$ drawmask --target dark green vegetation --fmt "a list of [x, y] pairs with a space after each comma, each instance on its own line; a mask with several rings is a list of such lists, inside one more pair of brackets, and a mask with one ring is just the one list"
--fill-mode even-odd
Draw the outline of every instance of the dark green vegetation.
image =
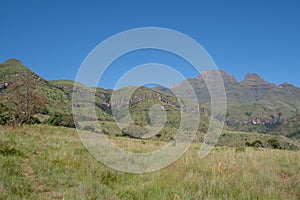
[[[129, 199], [184, 199], [188, 200], [209, 199], [300, 199], [300, 161], [299, 151], [290, 151], [274, 149], [218, 147], [213, 150], [208, 156], [199, 160], [198, 153], [201, 144], [195, 142], [191, 147], [180, 159], [169, 166], [159, 171], [146, 174], [137, 175], [119, 172], [113, 170], [103, 165], [92, 157], [81, 143], [74, 129], [41, 125], [25, 126], [21, 129], [15, 129], [8, 127], [0, 129], [0, 199]], [[110, 137], [111, 141], [116, 145], [130, 151], [152, 151], [165, 145], [164, 141], [142, 140], [119, 137]]]

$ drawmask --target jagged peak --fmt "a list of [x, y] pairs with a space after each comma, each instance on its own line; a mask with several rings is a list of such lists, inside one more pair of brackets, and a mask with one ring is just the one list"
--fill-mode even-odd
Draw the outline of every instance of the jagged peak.
[[247, 73], [244, 79], [244, 81], [243, 79], [240, 83], [243, 85], [251, 85], [256, 84], [260, 83], [259, 84], [263, 83], [266, 84], [271, 84], [267, 82], [261, 78], [258, 74], [254, 73]]
[[224, 83], [227, 84], [234, 84], [238, 83], [238, 82], [234, 76], [230, 75], [224, 70], [206, 70], [202, 71], [201, 75], [195, 78], [202, 80], [204, 80], [206, 78], [211, 77], [209, 78], [213, 77], [211, 78], [217, 78], [218, 73], [220, 74], [222, 78]]
[[265, 81], [256, 73], [247, 73], [244, 79], [245, 80], [256, 80]]

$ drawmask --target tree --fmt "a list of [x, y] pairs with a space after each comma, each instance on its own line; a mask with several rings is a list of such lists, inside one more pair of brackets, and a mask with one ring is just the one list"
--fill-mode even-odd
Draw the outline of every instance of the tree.
[[5, 104], [1, 103], [0, 104], [0, 125], [5, 125], [10, 124], [12, 120], [12, 116], [10, 114], [10, 110]]
[[282, 117], [282, 113], [280, 112], [278, 112], [278, 118], [277, 122], [279, 125], [280, 121], [281, 117]]
[[249, 111], [245, 112], [245, 114], [248, 118], [247, 121], [249, 124], [252, 114], [252, 112], [247, 112]]
[[33, 115], [43, 110], [46, 106], [46, 95], [38, 90], [36, 86], [39, 80], [31, 73], [25, 73], [23, 81], [15, 81], [12, 86], [11, 91], [8, 96], [8, 107], [10, 108], [14, 125], [15, 126], [21, 126], [25, 123], [29, 121], [33, 118]]

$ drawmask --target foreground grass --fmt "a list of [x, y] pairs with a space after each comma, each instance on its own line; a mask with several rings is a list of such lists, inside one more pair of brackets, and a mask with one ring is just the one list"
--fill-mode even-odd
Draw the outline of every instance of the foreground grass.
[[[29, 126], [22, 130], [0, 127], [0, 199], [163, 199], [270, 199], [300, 199], [300, 152], [279, 150], [245, 148], [228, 148], [222, 147], [216, 148], [204, 159], [198, 159], [199, 144], [195, 144], [177, 161], [168, 167], [156, 172], [138, 175], [114, 171], [98, 162], [92, 157], [80, 142], [75, 130], [57, 127], [43, 126]], [[165, 144], [157, 141], [141, 140], [135, 140], [123, 138], [112, 138], [116, 145], [135, 151], [147, 151], [157, 149]]]

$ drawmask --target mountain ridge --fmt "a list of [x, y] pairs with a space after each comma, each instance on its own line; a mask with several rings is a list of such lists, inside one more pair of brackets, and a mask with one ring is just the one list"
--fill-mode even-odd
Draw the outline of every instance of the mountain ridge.
[[[198, 98], [199, 104], [203, 113], [208, 116], [210, 112], [210, 96], [204, 80], [208, 78], [214, 79], [217, 75], [221, 75], [223, 80], [227, 97], [227, 113], [226, 120], [227, 128], [235, 130], [253, 130], [259, 132], [268, 132], [272, 131], [276, 132], [275, 128], [282, 126], [287, 127], [286, 123], [291, 123], [297, 127], [289, 130], [297, 132], [298, 128], [298, 124], [293, 121], [299, 115], [300, 103], [300, 88], [286, 82], [278, 85], [265, 81], [257, 73], [248, 73], [243, 80], [239, 82], [234, 76], [229, 74], [224, 70], [206, 70], [198, 77], [187, 79], [180, 83], [174, 84], [171, 88], [167, 88], [160, 86], [153, 88], [142, 87], [133, 94], [131, 102], [133, 115], [138, 122], [145, 123], [149, 120], [146, 112], [149, 108], [150, 102], [155, 103], [160, 103], [162, 106], [170, 108], [170, 112], [176, 113], [178, 109], [178, 105], [172, 105], [176, 102], [173, 96], [172, 87], [184, 90], [187, 83], [191, 84]], [[91, 92], [88, 90], [96, 90], [95, 103], [99, 120], [105, 120], [112, 121], [111, 110], [112, 103], [110, 100], [113, 90], [108, 90], [101, 88], [91, 88], [87, 90], [88, 87], [80, 83], [76, 83], [74, 88], [74, 81], [70, 80], [58, 80], [48, 81], [36, 74], [26, 67], [17, 59], [9, 59], [0, 65], [0, 100], [11, 83], [18, 81], [22, 81], [24, 73], [30, 73], [35, 78], [39, 80], [38, 83], [42, 91], [46, 93], [48, 100], [48, 113], [53, 114], [58, 113], [71, 114], [72, 108], [72, 102], [71, 104], [72, 94], [74, 89], [80, 92]], [[178, 113], [173, 120], [177, 122], [179, 118]], [[287, 131], [285, 134], [294, 134]], [[144, 103], [146, 98], [149, 103]], [[145, 110], [141, 113], [139, 109]], [[288, 128], [283, 129], [288, 130]]]

